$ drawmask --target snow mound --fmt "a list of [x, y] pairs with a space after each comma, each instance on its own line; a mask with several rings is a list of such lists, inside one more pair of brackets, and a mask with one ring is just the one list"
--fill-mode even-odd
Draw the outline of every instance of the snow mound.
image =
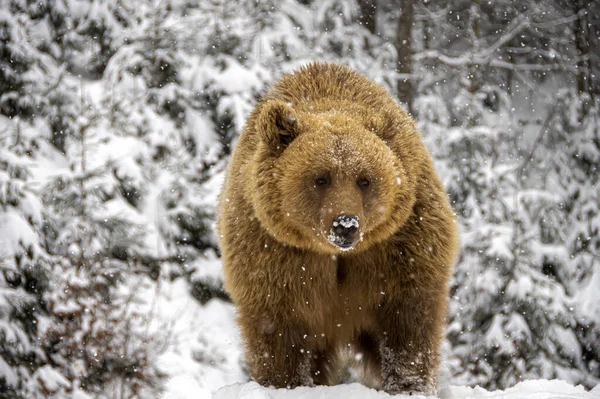
[[[328, 387], [322, 386], [313, 388], [301, 387], [292, 390], [282, 389], [265, 388], [254, 382], [243, 384], [235, 384], [222, 388], [214, 394], [213, 399], [347, 399], [374, 399], [395, 397], [399, 398], [422, 399], [427, 397], [420, 395], [399, 395], [393, 396], [383, 392], [368, 388], [357, 383]], [[581, 386], [576, 387], [559, 380], [532, 380], [519, 383], [513, 387], [503, 391], [495, 391], [491, 392], [479, 387], [475, 388], [452, 386], [441, 392], [440, 398], [446, 399], [459, 398], [463, 399], [474, 398], [532, 399], [570, 399], [574, 398], [589, 399], [600, 399], [600, 385], [589, 393]]]

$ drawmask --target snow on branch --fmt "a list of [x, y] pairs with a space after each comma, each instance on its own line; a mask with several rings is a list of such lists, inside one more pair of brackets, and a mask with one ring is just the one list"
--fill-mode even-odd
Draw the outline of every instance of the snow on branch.
[[508, 26], [504, 33], [494, 42], [490, 45], [480, 50], [476, 49], [464, 52], [461, 56], [451, 56], [443, 53], [438, 50], [429, 50], [418, 53], [413, 56], [414, 61], [436, 60], [446, 65], [453, 66], [488, 65], [492, 67], [509, 70], [530, 71], [543, 71], [560, 70], [572, 72], [577, 72], [577, 65], [543, 64], [515, 64], [497, 59], [492, 59], [495, 53], [523, 31], [528, 28], [544, 28], [555, 27], [558, 25], [570, 23], [576, 20], [585, 14], [586, 10], [582, 10], [576, 14], [541, 23], [532, 22], [529, 15], [522, 15], [512, 21]]

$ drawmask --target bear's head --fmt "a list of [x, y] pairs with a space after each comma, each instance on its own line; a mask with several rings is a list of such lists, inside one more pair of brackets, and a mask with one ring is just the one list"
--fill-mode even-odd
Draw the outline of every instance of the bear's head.
[[264, 228], [277, 240], [285, 244], [329, 254], [350, 250], [360, 251], [391, 236], [408, 219], [415, 201], [415, 183], [414, 168], [405, 162], [419, 162], [412, 157], [410, 139], [403, 145], [394, 140], [403, 123], [397, 123], [396, 118], [409, 118], [404, 114], [390, 115], [381, 110], [360, 116], [342, 111], [310, 112], [295, 109], [290, 105], [278, 100], [270, 100], [258, 106], [254, 127], [257, 143], [255, 158], [251, 163], [253, 179], [246, 191], [252, 202], [256, 216]]

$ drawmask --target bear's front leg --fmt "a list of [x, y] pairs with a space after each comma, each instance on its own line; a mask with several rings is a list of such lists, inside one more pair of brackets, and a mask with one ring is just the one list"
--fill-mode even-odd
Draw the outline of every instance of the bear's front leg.
[[409, 289], [403, 290], [389, 300], [382, 303], [378, 310], [377, 319], [382, 332], [379, 350], [381, 364], [382, 386], [385, 391], [391, 394], [407, 393], [411, 394], [416, 393], [430, 395], [436, 395], [438, 369], [440, 358], [440, 344], [442, 337], [446, 307], [446, 289], [442, 287], [428, 289]]
[[281, 317], [268, 316], [268, 312], [252, 312], [245, 313], [243, 309], [238, 309], [239, 322], [246, 352], [246, 360], [250, 375], [254, 380], [263, 386], [273, 386], [277, 388], [293, 388], [299, 386], [314, 386], [311, 376], [311, 359], [312, 351], [307, 347], [303, 332]]

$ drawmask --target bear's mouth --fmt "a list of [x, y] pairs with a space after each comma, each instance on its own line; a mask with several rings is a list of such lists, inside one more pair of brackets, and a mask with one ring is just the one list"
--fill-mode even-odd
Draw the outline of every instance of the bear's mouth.
[[360, 226], [359, 221], [359, 216], [345, 213], [342, 213], [333, 220], [331, 228], [327, 237], [328, 242], [332, 245], [343, 251], [346, 251], [354, 248], [355, 244], [362, 239], [362, 233], [359, 229]]
[[[342, 237], [337, 235], [332, 231], [331, 231], [327, 238], [328, 243], [344, 251], [347, 251], [353, 249], [355, 245], [358, 240], [352, 239], [346, 237]], [[361, 236], [362, 239], [362, 233]]]

